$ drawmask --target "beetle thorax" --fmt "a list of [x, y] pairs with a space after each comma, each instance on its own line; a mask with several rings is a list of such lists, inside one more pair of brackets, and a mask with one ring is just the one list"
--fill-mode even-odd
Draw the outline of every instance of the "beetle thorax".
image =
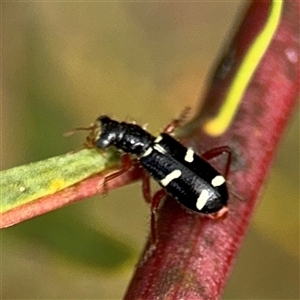
[[155, 138], [139, 126], [135, 124], [120, 122], [113, 120], [106, 116], [102, 116], [98, 118], [99, 123], [100, 121], [101, 129], [100, 134], [98, 139], [96, 139], [96, 146], [101, 149], [104, 149], [111, 145], [113, 145], [118, 149], [124, 152], [134, 154], [140, 156], [148, 149]]

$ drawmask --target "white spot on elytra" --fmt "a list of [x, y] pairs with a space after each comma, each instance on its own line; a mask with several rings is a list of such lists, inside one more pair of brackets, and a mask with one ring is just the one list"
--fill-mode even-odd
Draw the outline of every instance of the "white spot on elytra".
[[154, 141], [154, 143], [158, 143], [162, 140], [162, 136], [160, 134]]
[[180, 170], [177, 169], [173, 171], [169, 174], [163, 179], [160, 182], [162, 186], [166, 186], [173, 180], [180, 177], [182, 173]]
[[149, 147], [144, 153], [142, 156], [143, 157], [150, 155], [152, 153], [153, 149], [152, 147]]
[[190, 148], [188, 148], [185, 156], [184, 160], [190, 163], [191, 162], [194, 160], [194, 151]]
[[288, 59], [291, 63], [297, 63], [298, 61], [298, 55], [297, 51], [294, 50], [296, 49], [290, 48], [286, 48], [285, 51], [285, 53]]
[[224, 182], [225, 184], [225, 178], [223, 176], [219, 175], [218, 175], [214, 177], [211, 182], [212, 186], [216, 187], [222, 185]]
[[165, 154], [167, 152], [161, 145], [157, 144], [156, 144], [152, 147], [155, 149], [159, 152], [163, 154]]
[[23, 186], [22, 186], [19, 188], [20, 192], [23, 192], [27, 189]]
[[200, 210], [204, 207], [209, 197], [209, 194], [207, 190], [202, 190], [197, 200], [196, 205], [197, 209]]

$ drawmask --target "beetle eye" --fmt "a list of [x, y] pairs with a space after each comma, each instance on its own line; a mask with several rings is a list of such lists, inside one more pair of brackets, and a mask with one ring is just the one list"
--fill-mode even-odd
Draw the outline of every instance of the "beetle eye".
[[101, 148], [99, 149], [104, 149], [108, 147], [109, 146], [109, 142], [108, 140], [99, 138], [99, 139], [96, 140], [96, 147]]

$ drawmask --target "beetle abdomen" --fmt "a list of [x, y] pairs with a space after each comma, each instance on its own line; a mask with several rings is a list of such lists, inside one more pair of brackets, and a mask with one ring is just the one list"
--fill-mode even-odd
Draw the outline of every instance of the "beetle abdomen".
[[184, 206], [193, 211], [203, 213], [213, 213], [218, 211], [227, 204], [228, 194], [224, 178], [208, 163], [200, 157], [194, 153], [192, 149], [187, 149], [176, 140], [167, 134], [162, 134], [156, 138], [154, 142], [145, 152], [140, 158], [140, 161], [143, 166], [160, 185], [172, 196], [176, 199]]

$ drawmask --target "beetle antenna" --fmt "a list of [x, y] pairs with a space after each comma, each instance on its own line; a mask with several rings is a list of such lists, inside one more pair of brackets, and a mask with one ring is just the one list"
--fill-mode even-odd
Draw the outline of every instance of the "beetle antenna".
[[74, 134], [76, 133], [74, 132], [81, 131], [93, 131], [95, 128], [95, 124], [92, 123], [89, 127], [78, 127], [71, 130], [67, 132], [65, 132], [63, 136], [66, 137], [68, 137]]
[[87, 148], [89, 149], [94, 148], [95, 145], [96, 131], [99, 126], [98, 127], [97, 123], [91, 123], [89, 127], [79, 127], [75, 128], [72, 130], [65, 133], [64, 132], [64, 137], [68, 137], [74, 134], [75, 132], [80, 131], [89, 131], [89, 132], [84, 143], [83, 144], [83, 148]]

